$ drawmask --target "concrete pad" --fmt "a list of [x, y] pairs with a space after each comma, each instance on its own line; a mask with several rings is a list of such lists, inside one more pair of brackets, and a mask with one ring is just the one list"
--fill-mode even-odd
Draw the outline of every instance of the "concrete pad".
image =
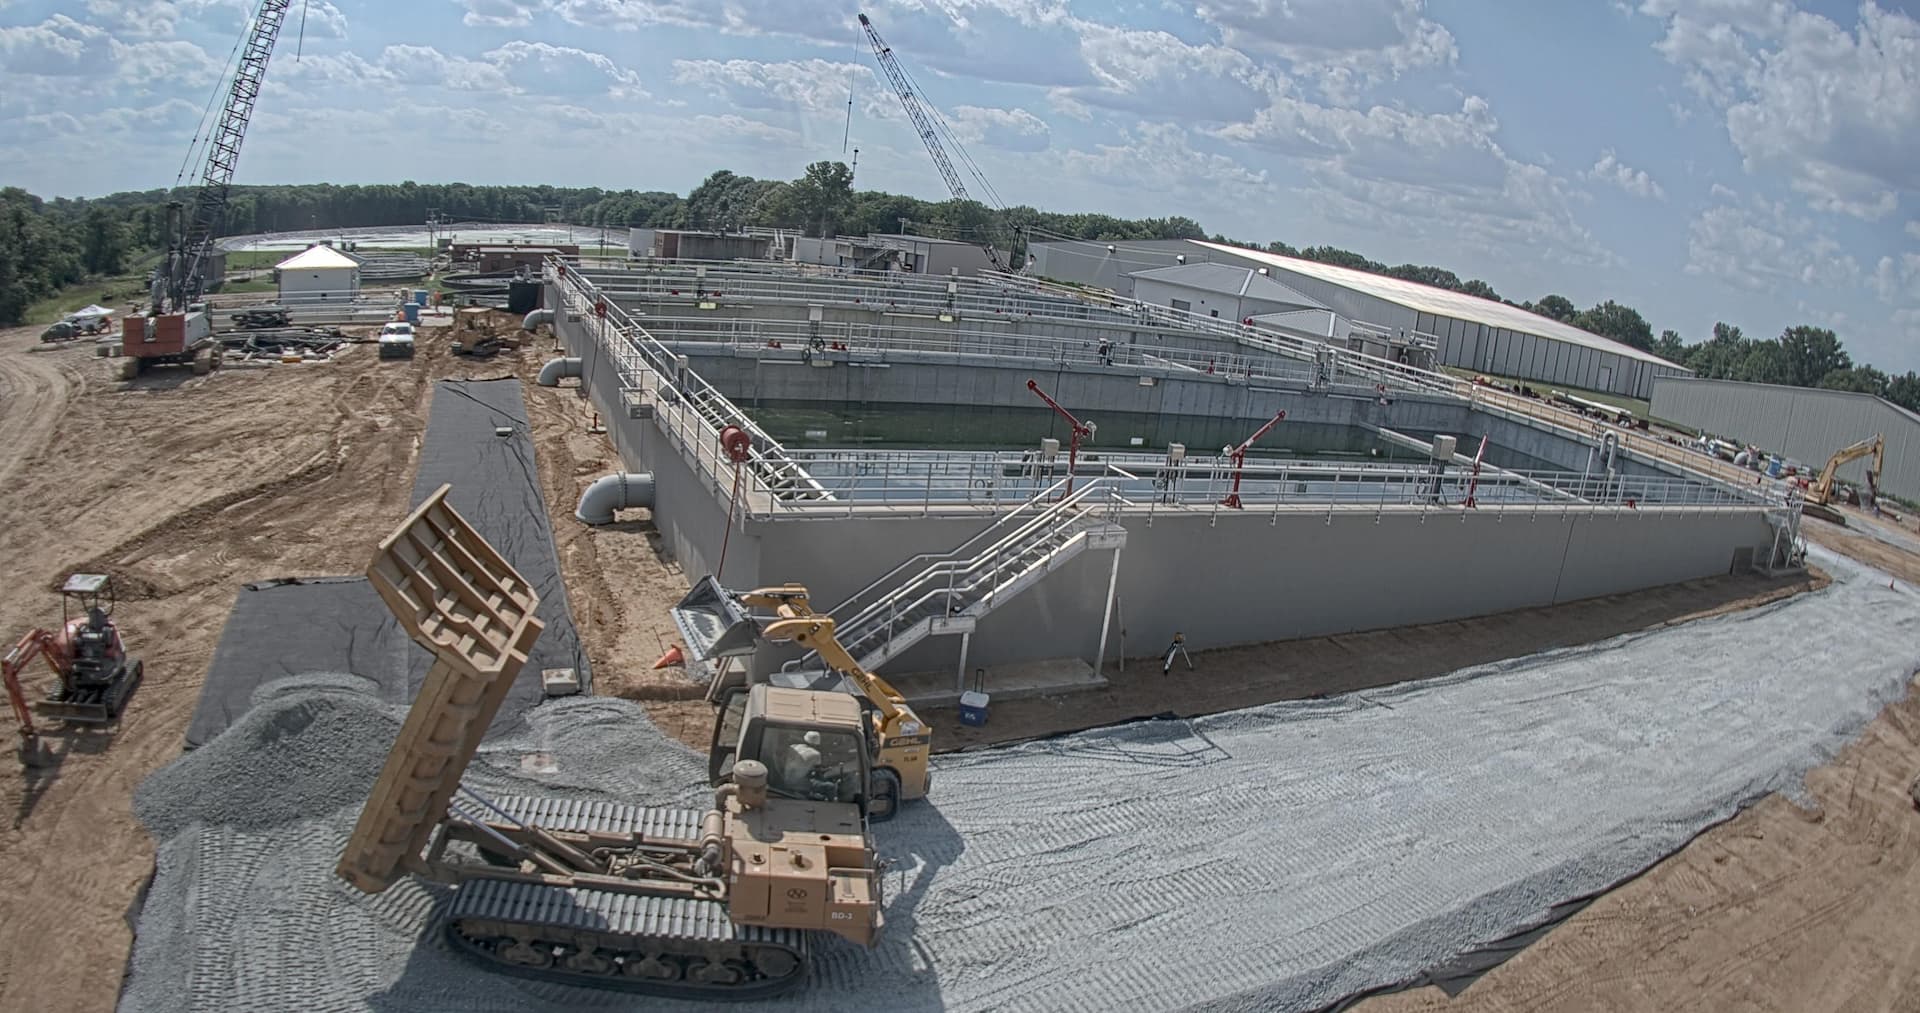
[[[1081, 658], [1062, 658], [987, 667], [984, 689], [994, 701], [1012, 700], [1096, 690], [1108, 686], [1107, 680]], [[953, 670], [884, 676], [916, 707], [946, 707], [956, 705], [961, 691], [956, 685], [957, 673]], [[967, 689], [972, 690], [973, 673], [969, 670]]]

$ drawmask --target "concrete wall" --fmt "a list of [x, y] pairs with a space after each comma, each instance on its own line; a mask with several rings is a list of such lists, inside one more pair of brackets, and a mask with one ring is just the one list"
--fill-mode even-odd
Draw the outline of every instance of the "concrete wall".
[[[1341, 506], [1235, 512], [1194, 507], [1124, 515], [1129, 541], [1119, 560], [1119, 609], [1111, 658], [1124, 628], [1128, 655], [1156, 655], [1178, 630], [1195, 649], [1448, 620], [1629, 590], [1728, 572], [1740, 547], [1765, 551], [1773, 532], [1762, 515], [1593, 508], [1489, 511]], [[990, 514], [927, 517], [881, 511], [742, 523], [732, 534], [722, 581], [735, 588], [795, 581], [809, 584], [820, 607], [831, 607], [917, 553], [949, 550], [991, 522]], [[626, 417], [610, 365], [594, 356], [588, 320], [558, 323], [568, 353], [582, 356], [585, 382], [627, 470], [652, 472], [657, 492], [652, 518], [666, 550], [694, 579], [713, 569], [725, 534], [725, 490], [697, 473], [652, 421]], [[1095, 658], [1112, 555], [1089, 550], [980, 623], [968, 667], [1068, 656]], [[1401, 399], [1392, 406], [1405, 429], [1456, 428], [1473, 423], [1459, 403]], [[958, 664], [958, 638], [934, 638], [892, 662], [889, 671], [949, 670]], [[1269, 413], [1282, 393], [1221, 386], [1199, 396], [1243, 400], [1228, 413]], [[1289, 411], [1360, 417], [1371, 401], [1298, 401]], [[1063, 388], [1081, 385], [1092, 392], [1113, 379], [1092, 373], [1057, 375]], [[756, 662], [764, 671], [783, 656], [769, 650]]]
[[956, 268], [960, 276], [970, 277], [976, 275], [981, 271], [993, 269], [993, 264], [983, 248], [961, 243], [928, 243], [918, 249], [924, 254], [917, 258], [920, 263], [919, 273], [944, 277]]
[[[1121, 618], [1107, 655], [1114, 658], [1123, 625], [1128, 656], [1154, 655], [1180, 631], [1194, 650], [1457, 619], [1620, 592], [1730, 572], [1737, 548], [1771, 545], [1772, 530], [1759, 515], [1659, 515], [1621, 510], [1556, 514], [1486, 513], [1344, 510], [1325, 512], [1219, 514], [1198, 510], [1125, 520], [1129, 538], [1120, 558], [1118, 595]], [[802, 581], [814, 591], [817, 606], [829, 607], [916, 553], [938, 551], [961, 543], [987, 521], [846, 518], [758, 526], [764, 582]], [[1112, 555], [1089, 550], [981, 622], [970, 645], [969, 668], [1051, 657], [1095, 658]], [[957, 670], [959, 638], [931, 638], [886, 667], [891, 672]]]
[[[1751, 444], [1796, 459], [1817, 470], [1838, 450], [1878, 433], [1885, 436], [1885, 473], [1880, 480], [1881, 489], [1908, 499], [1920, 500], [1920, 418], [1873, 395], [1729, 381], [1676, 377], [1663, 379], [1654, 387], [1653, 416], [1684, 427]], [[1868, 458], [1845, 465], [1838, 473], [1843, 480], [1863, 485]]]

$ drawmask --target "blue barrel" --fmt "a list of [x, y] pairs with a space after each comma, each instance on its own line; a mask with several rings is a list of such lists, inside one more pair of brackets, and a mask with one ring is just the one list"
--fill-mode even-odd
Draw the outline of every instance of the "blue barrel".
[[409, 302], [403, 306], [403, 311], [407, 322], [413, 324], [417, 324], [419, 320], [419, 315], [421, 307], [419, 303]]
[[414, 302], [424, 307], [429, 304], [429, 291], [424, 289], [414, 290]]
[[1776, 478], [1780, 477], [1782, 470], [1782, 460], [1777, 456], [1770, 459], [1768, 473], [1770, 477]]

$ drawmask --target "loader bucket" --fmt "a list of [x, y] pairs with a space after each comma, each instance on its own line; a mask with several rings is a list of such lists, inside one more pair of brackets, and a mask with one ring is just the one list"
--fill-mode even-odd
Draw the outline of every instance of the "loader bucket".
[[701, 661], [751, 654], [759, 641], [759, 627], [749, 611], [711, 575], [701, 579], [671, 611], [672, 618], [684, 640], [689, 657]]

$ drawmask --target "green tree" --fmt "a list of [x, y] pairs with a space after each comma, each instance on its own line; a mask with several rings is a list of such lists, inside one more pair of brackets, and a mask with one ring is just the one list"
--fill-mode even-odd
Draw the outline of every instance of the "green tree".
[[1883, 395], [1886, 399], [1911, 411], [1920, 412], [1920, 375], [1911, 370], [1903, 375], [1891, 378]]
[[1578, 310], [1570, 300], [1557, 294], [1548, 294], [1536, 302], [1523, 307], [1534, 313], [1564, 323], [1571, 323], [1578, 315]]
[[844, 163], [833, 161], [819, 161], [809, 165], [801, 178], [788, 185], [786, 192], [779, 201], [794, 217], [794, 224], [802, 225], [810, 236], [835, 236], [837, 223], [848, 217], [854, 206], [851, 169]]
[[1822, 388], [1871, 394], [1884, 397], [1888, 393], [1890, 377], [1868, 364], [1845, 369], [1835, 370], [1822, 377], [1817, 385]]
[[1787, 377], [1782, 382], [1805, 387], [1813, 387], [1831, 372], [1848, 370], [1854, 365], [1833, 330], [1802, 325], [1790, 328], [1783, 332], [1779, 340], [1786, 361]]
[[1487, 283], [1478, 279], [1473, 279], [1464, 283], [1459, 290], [1466, 294], [1493, 301], [1503, 301], [1497, 292]]
[[1676, 364], [1683, 364], [1687, 349], [1680, 335], [1674, 330], [1668, 329], [1663, 331], [1653, 347], [1654, 353], [1660, 357]]
[[1791, 366], [1783, 347], [1778, 342], [1752, 342], [1736, 373], [1729, 378], [1750, 382], [1772, 384], [1784, 384], [1791, 374]]
[[1609, 300], [1580, 313], [1572, 322], [1574, 326], [1621, 342], [1642, 350], [1651, 350], [1654, 343], [1650, 325], [1636, 310]]

